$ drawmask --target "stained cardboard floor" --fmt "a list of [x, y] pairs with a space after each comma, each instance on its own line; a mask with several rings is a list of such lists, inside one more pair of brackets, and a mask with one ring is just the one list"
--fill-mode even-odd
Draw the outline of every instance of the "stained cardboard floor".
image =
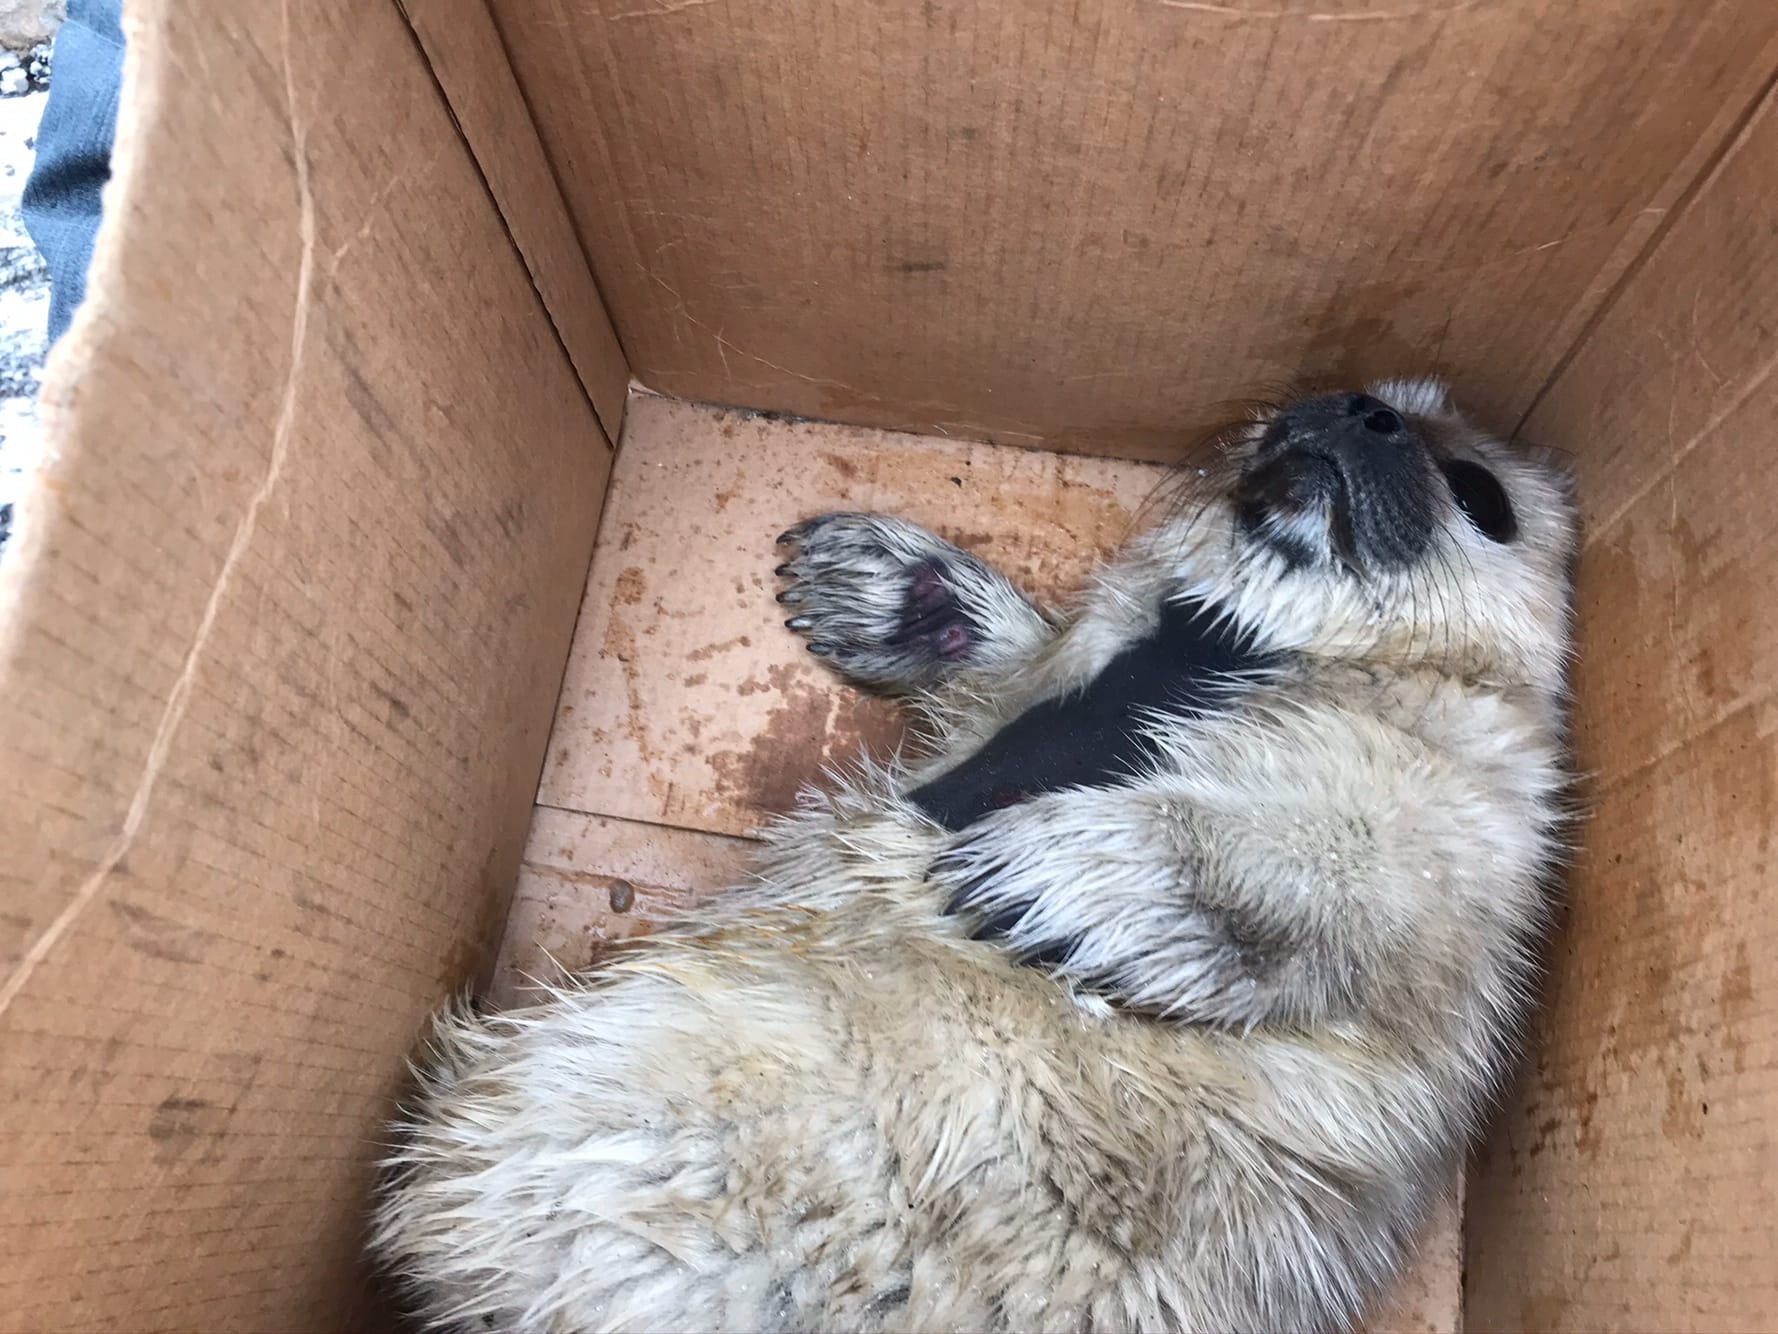
[[[1056, 598], [1127, 535], [1138, 510], [1166, 475], [1156, 467], [760, 416], [640, 394], [633, 396], [611, 483], [518, 888], [491, 990], [497, 1004], [524, 1003], [536, 982], [588, 963], [603, 941], [645, 931], [663, 911], [720, 889], [744, 873], [752, 830], [768, 815], [788, 809], [798, 787], [863, 747], [892, 747], [900, 731], [893, 709], [838, 685], [782, 626], [783, 610], [774, 600], [775, 535], [798, 519], [827, 510], [883, 510], [908, 517], [985, 556], [1041, 598]], [[1431, 1231], [1421, 1264], [1371, 1331], [1455, 1331], [1459, 1306], [1459, 1231], [1454, 1210]]]

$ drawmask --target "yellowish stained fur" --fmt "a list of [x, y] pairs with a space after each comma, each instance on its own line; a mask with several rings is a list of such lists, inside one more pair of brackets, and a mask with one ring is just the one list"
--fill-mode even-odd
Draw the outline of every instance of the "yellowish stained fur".
[[[1557, 836], [1573, 510], [1560, 476], [1465, 425], [1434, 385], [1407, 382], [1372, 389], [1453, 453], [1484, 461], [1510, 492], [1522, 531], [1512, 544], [1489, 543], [1450, 505], [1431, 556], [1401, 574], [1357, 579], [1325, 562], [1294, 570], [1237, 530], [1225, 492], [1257, 429], [1090, 587], [1068, 616], [1042, 615], [988, 568], [897, 520], [849, 518], [824, 531], [825, 553], [860, 586], [809, 613], [858, 636], [889, 613], [896, 560], [943, 548], [983, 640], [961, 672], [905, 685], [935, 742], [919, 765], [865, 768], [816, 792], [771, 831], [752, 880], [525, 1010], [487, 1018], [457, 1008], [440, 1018], [374, 1217], [374, 1247], [433, 1325], [474, 1330], [1298, 1330], [1342, 1328], [1398, 1270], [1493, 1092], [1523, 1015]], [[1048, 793], [952, 835], [925, 820], [902, 794], [961, 759], [1030, 702], [1087, 679], [1151, 624], [1162, 598], [1200, 595], [1291, 658], [1227, 709], [1154, 723], [1163, 760], [1122, 788]], [[1035, 905], [1004, 942], [977, 941], [944, 907], [958, 880], [988, 870], [987, 895]], [[1048, 970], [1015, 963], [1011, 951], [1048, 931], [1079, 942], [1067, 961]], [[891, 687], [900, 668], [864, 659], [852, 674]], [[1261, 927], [1259, 944], [1226, 930], [1231, 920]]]

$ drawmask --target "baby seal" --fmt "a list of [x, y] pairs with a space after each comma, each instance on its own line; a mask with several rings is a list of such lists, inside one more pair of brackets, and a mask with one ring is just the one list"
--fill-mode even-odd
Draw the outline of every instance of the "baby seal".
[[840, 778], [770, 830], [752, 880], [603, 962], [535, 1007], [489, 1017], [456, 1008], [439, 1020], [375, 1207], [372, 1248], [433, 1328], [536, 1330], [1328, 1330], [1345, 1328], [1399, 1271], [1516, 1052], [1561, 839], [1574, 502], [1564, 473], [1467, 425], [1435, 384], [1408, 381], [1297, 401], [1260, 413], [1063, 615], [1041, 610], [979, 558], [894, 517], [824, 514], [785, 534], [788, 625], [847, 679], [907, 698], [930, 742], [922, 757]]

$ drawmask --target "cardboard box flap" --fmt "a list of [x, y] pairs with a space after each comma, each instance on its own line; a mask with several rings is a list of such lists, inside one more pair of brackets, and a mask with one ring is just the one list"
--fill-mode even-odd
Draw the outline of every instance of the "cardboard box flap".
[[357, 1246], [364, 1191], [404, 1054], [428, 1009], [479, 971], [517, 865], [608, 463], [593, 414], [410, 34], [393, 6], [317, 2], [216, 12], [190, 0], [131, 4], [128, 70], [113, 181], [86, 306], [53, 358], [43, 400], [53, 447], [0, 572], [0, 1106], [7, 1161], [0, 1190], [0, 1328], [293, 1329], [344, 1325], [365, 1308]]

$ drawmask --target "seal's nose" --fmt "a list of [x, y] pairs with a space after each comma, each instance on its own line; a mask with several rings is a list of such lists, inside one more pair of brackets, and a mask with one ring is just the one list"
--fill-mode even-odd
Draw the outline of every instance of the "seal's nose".
[[1278, 414], [1265, 438], [1270, 449], [1338, 454], [1347, 449], [1368, 450], [1382, 443], [1411, 444], [1414, 434], [1400, 413], [1382, 401], [1365, 393], [1317, 396], [1297, 402]]
[[1359, 418], [1365, 430], [1376, 435], [1393, 436], [1401, 433], [1405, 426], [1403, 419], [1396, 411], [1380, 400], [1364, 393], [1355, 393], [1347, 396], [1346, 405], [1346, 416]]

